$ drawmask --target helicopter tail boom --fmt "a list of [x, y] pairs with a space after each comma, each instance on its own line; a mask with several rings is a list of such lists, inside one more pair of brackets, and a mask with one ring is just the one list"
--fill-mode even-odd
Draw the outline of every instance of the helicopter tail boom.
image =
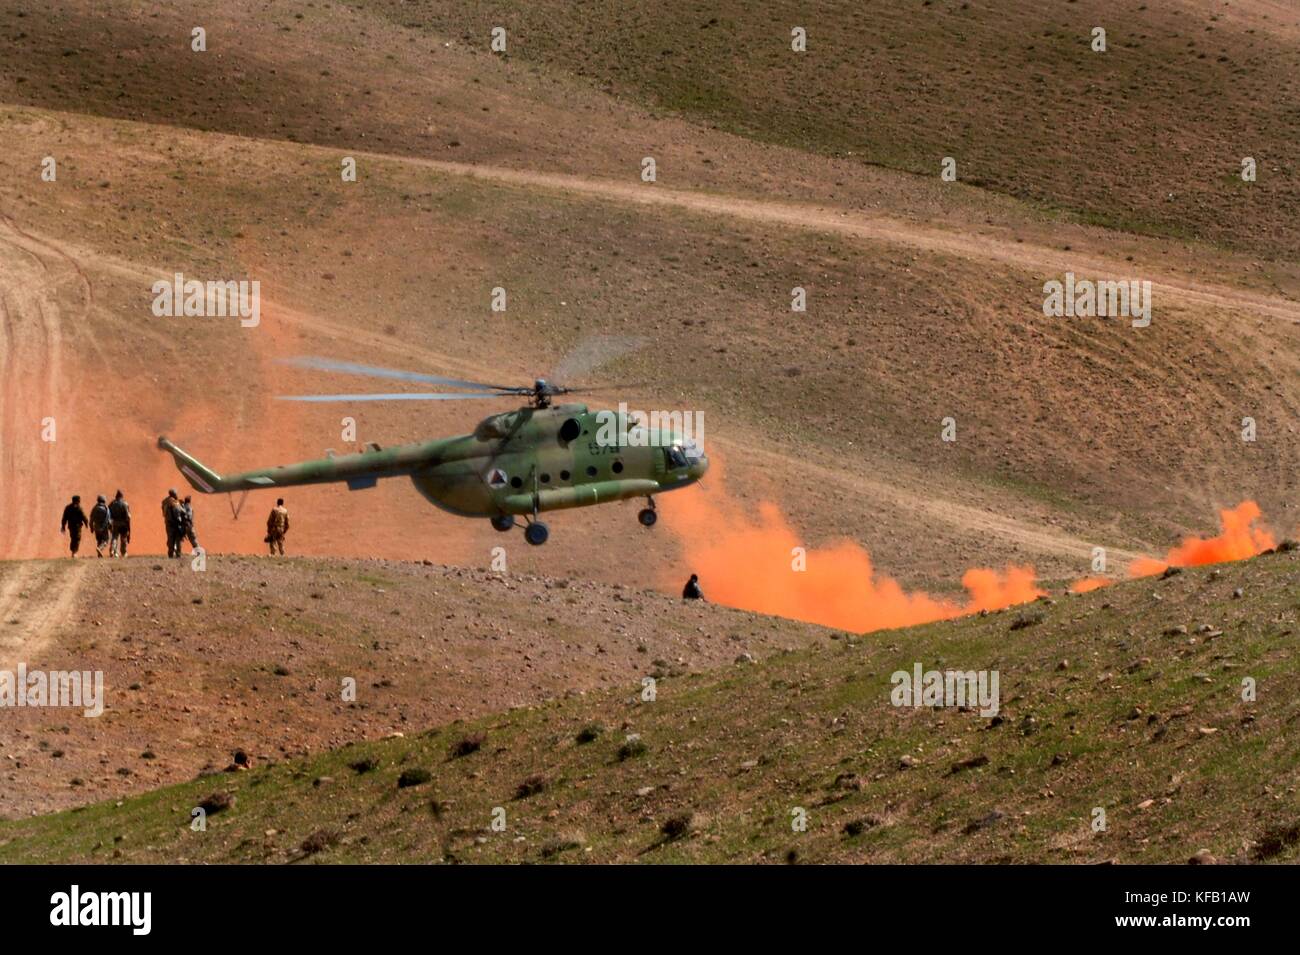
[[212, 493], [235, 489], [224, 486], [224, 482], [220, 475], [208, 468], [196, 459], [164, 437], [159, 437], [157, 446], [172, 455], [178, 469], [192, 487], [203, 493]]
[[204, 493], [213, 493], [330, 483], [346, 483], [351, 491], [373, 487], [380, 478], [407, 475], [428, 466], [446, 444], [446, 440], [382, 449], [372, 445], [360, 453], [336, 456], [261, 469], [222, 477], [166, 438], [160, 436], [157, 447], [171, 454], [180, 472], [195, 489]]

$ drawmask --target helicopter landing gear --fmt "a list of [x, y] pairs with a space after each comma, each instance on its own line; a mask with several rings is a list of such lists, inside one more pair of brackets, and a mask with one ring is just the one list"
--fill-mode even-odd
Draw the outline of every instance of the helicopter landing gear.
[[509, 515], [496, 515], [491, 518], [491, 524], [494, 529], [500, 532], [506, 532], [510, 530], [516, 525], [513, 516]]
[[524, 534], [526, 540], [530, 545], [539, 546], [543, 544], [547, 541], [549, 534], [547, 525], [541, 522], [535, 521], [530, 523], [525, 527]]
[[657, 514], [653, 498], [647, 498], [648, 506], [639, 511], [638, 516], [638, 520], [641, 525], [648, 528], [654, 526], [657, 520]]

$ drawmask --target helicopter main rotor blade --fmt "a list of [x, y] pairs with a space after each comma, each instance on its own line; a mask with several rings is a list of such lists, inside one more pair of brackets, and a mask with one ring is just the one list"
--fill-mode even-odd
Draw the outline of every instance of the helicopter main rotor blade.
[[585, 339], [572, 348], [555, 367], [547, 379], [562, 386], [567, 382], [574, 380], [646, 344], [646, 338], [630, 336], [598, 335]]
[[630, 389], [650, 386], [651, 382], [620, 382], [618, 383], [611, 383], [587, 385], [571, 388], [560, 386], [556, 389], [559, 393], [570, 394], [575, 394], [622, 389]]
[[416, 372], [412, 372], [312, 356], [297, 356], [289, 358], [281, 359], [281, 363], [314, 370], [336, 372], [417, 382], [485, 391], [504, 391], [519, 392], [517, 388]]
[[512, 391], [471, 393], [415, 393], [304, 395], [285, 395], [277, 396], [277, 400], [318, 403], [335, 402], [391, 401], [488, 399], [506, 397], [521, 393], [526, 394], [530, 391], [517, 389]]

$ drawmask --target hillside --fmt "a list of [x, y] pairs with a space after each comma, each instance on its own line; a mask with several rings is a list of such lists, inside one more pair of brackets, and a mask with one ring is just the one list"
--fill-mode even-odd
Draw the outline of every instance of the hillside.
[[[641, 861], [1184, 862], [1204, 849], [1221, 861], [1288, 861], [1300, 854], [1299, 761], [1290, 739], [1300, 712], [1292, 686], [1300, 674], [1297, 552], [1289, 551], [997, 613], [858, 639], [842, 635], [760, 661], [725, 664], [715, 671], [679, 673], [661, 666], [655, 701], [641, 702], [638, 682], [625, 673], [614, 688], [425, 728], [413, 720], [404, 738], [365, 743], [200, 779], [123, 800], [0, 825], [0, 861], [358, 862]], [[909, 709], [890, 706], [891, 672], [923, 668], [996, 668], [1002, 677], [999, 716], [943, 708]], [[218, 807], [202, 834], [188, 828], [192, 806]], [[806, 809], [807, 831], [792, 832], [791, 813]], [[1257, 701], [1242, 702], [1242, 680], [1256, 681]], [[1106, 810], [1105, 832], [1092, 831], [1095, 808]], [[504, 808], [505, 829], [492, 829], [494, 808]]]
[[[64, 0], [40, 18], [17, 2], [0, 11], [0, 131], [0, 270], [4, 299], [0, 557], [55, 557], [63, 551], [50, 523], [68, 494], [127, 491], [141, 517], [140, 547], [157, 552], [162, 536], [153, 503], [177, 477], [153, 442], [164, 431], [217, 469], [248, 468], [342, 449], [340, 418], [358, 421], [357, 441], [387, 444], [463, 432], [495, 407], [288, 407], [275, 394], [336, 389], [339, 379], [281, 369], [276, 359], [304, 352], [488, 379], [532, 380], [589, 334], [639, 334], [648, 346], [603, 372], [631, 407], [700, 409], [729, 477], [712, 488], [751, 512], [770, 501], [810, 547], [848, 536], [868, 548], [880, 567], [908, 585], [952, 589], [968, 567], [1030, 563], [1047, 578], [1087, 574], [1093, 546], [1105, 546], [1121, 563], [1213, 526], [1215, 510], [1253, 498], [1280, 535], [1298, 527], [1295, 421], [1300, 404], [1300, 271], [1286, 251], [1295, 209], [1284, 161], [1238, 203], [1202, 176], [1216, 149], [1169, 150], [1171, 130], [1213, 124], [1221, 135], [1278, 152], [1294, 84], [1283, 72], [1296, 42], [1287, 20], [1258, 2], [1218, 12], [1175, 0], [1139, 12], [1146, 38], [1115, 39], [1118, 72], [1099, 95], [1112, 112], [1135, 83], [1162, 108], [1124, 112], [1128, 160], [1082, 145], [1088, 124], [1062, 124], [1087, 81], [1068, 38], [1076, 20], [1129, 14], [1101, 0], [1046, 13], [1016, 0], [996, 16], [978, 4], [815, 9], [814, 45], [797, 75], [782, 58], [711, 56], [725, 34], [743, 50], [763, 25], [720, 10], [701, 19], [677, 4], [651, 27], [625, 6], [583, 4], [581, 31], [552, 3], [514, 8], [511, 54], [493, 57], [475, 41], [491, 16], [487, 5], [180, 3], [161, 10]], [[432, 511], [401, 481], [355, 495], [333, 488], [295, 491], [299, 552], [486, 565], [495, 533]], [[687, 534], [642, 534], [624, 508], [560, 515], [543, 554], [511, 545], [514, 570], [668, 587], [692, 556]], [[258, 279], [265, 299], [261, 326], [157, 318], [149, 312], [151, 282], [175, 274]], [[1154, 281], [1153, 326], [1042, 317], [1043, 282], [1068, 272]], [[1041, 124], [1021, 123], [1015, 99], [939, 95], [981, 62], [1000, 89], [1019, 71], [999, 16], [1022, 38], [1042, 32]], [[976, 109], [969, 142], [1003, 178], [947, 184], [912, 167], [951, 130], [951, 109]], [[255, 552], [260, 540], [218, 500], [200, 499], [200, 526], [215, 549]], [[664, 69], [696, 88], [725, 82], [744, 108], [660, 101]], [[895, 158], [790, 131], [792, 84], [808, 93], [800, 114], [827, 136], [896, 144]], [[1194, 191], [1195, 201], [1150, 207], [1157, 174]], [[1165, 224], [1133, 233], [1106, 228], [1101, 206]], [[1200, 47], [1223, 42], [1238, 78], [1224, 86], [1223, 65]], [[58, 158], [59, 182], [30, 184], [46, 155]], [[907, 95], [915, 71], [926, 71], [936, 97]], [[658, 160], [659, 181], [641, 184], [638, 165], [647, 152]], [[913, 60], [893, 91], [879, 86], [904, 54]], [[30, 421], [58, 420], [61, 440], [46, 444]], [[1069, 162], [1033, 137], [1059, 129]], [[211, 43], [200, 55], [185, 40], [201, 20]], [[1206, 40], [1183, 51], [1184, 35], [1207, 16]], [[341, 156], [359, 159], [358, 182], [340, 182]], [[494, 287], [510, 292], [505, 316], [487, 309]], [[792, 288], [808, 291], [808, 312], [790, 312]], [[1006, 177], [1014, 167], [1029, 177], [1028, 195]], [[939, 440], [946, 417], [957, 423], [956, 442]], [[849, 96], [889, 108], [848, 111]], [[1273, 89], [1248, 111], [1237, 97]], [[859, 56], [863, 35], [888, 39]]]
[[[660, 667], [683, 673], [718, 667], [747, 652], [756, 656], [825, 639], [825, 631], [807, 625], [681, 602], [638, 588], [561, 578], [374, 560], [271, 560], [211, 555], [204, 572], [167, 560], [0, 562], [0, 669], [12, 671], [22, 662], [29, 671], [98, 670], [104, 674], [104, 715], [85, 719], [79, 710], [6, 708], [0, 728], [0, 815], [9, 817], [123, 796], [191, 778], [203, 769], [228, 766], [236, 749], [247, 752], [256, 765], [462, 718], [477, 717], [549, 699], [622, 685]], [[355, 680], [355, 701], [344, 699], [343, 679]]]

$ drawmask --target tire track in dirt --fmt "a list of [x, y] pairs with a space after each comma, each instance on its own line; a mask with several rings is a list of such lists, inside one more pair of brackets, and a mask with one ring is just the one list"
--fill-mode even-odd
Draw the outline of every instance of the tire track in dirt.
[[[68, 389], [63, 365], [64, 317], [70, 307], [86, 312], [94, 302], [92, 285], [82, 267], [62, 250], [22, 229], [8, 216], [0, 212], [0, 401], [0, 515], [0, 557], [33, 557], [51, 549], [41, 544], [49, 538], [41, 529], [52, 525], [58, 517], [61, 491], [55, 450], [60, 430], [66, 423]], [[55, 442], [43, 440], [43, 420], [53, 417]], [[81, 322], [87, 340], [94, 342], [89, 322]], [[67, 292], [69, 284], [78, 287], [75, 295]]]
[[55, 629], [67, 619], [75, 604], [85, 578], [86, 564], [80, 560], [51, 565], [29, 562], [16, 562], [9, 565], [11, 571], [0, 584], [0, 669], [13, 669], [20, 661], [35, 666], [40, 655], [51, 642]]
[[1253, 312], [1300, 325], [1300, 302], [1226, 286], [1155, 273], [1126, 262], [1096, 254], [1073, 252], [986, 234], [967, 234], [893, 218], [817, 205], [745, 198], [664, 187], [657, 184], [631, 184], [568, 174], [547, 173], [378, 153], [354, 152], [350, 154], [386, 162], [425, 167], [442, 173], [490, 182], [637, 205], [669, 207], [701, 215], [719, 216], [807, 231], [823, 232], [907, 247], [920, 251], [983, 261], [1052, 276], [1072, 271], [1096, 280], [1150, 279], [1153, 292], [1182, 303]]

